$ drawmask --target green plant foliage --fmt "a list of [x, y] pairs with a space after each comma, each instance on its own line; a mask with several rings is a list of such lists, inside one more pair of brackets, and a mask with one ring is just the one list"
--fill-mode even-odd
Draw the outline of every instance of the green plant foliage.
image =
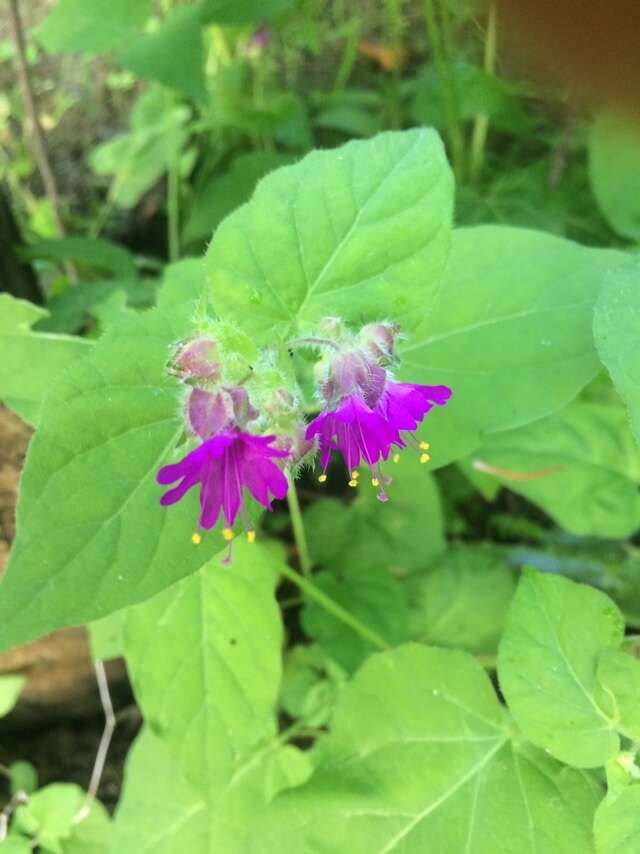
[[199, 258], [184, 258], [181, 260], [167, 265], [164, 269], [157, 300], [159, 308], [163, 309], [174, 310], [183, 303], [193, 303], [201, 299], [205, 288], [205, 270], [203, 260]]
[[201, 12], [199, 6], [182, 6], [171, 10], [156, 32], [138, 39], [117, 56], [121, 64], [140, 78], [160, 83], [197, 102], [202, 102], [206, 97], [206, 86], [203, 68], [204, 56], [202, 41]]
[[565, 529], [573, 534], [617, 538], [623, 538], [633, 534], [640, 526], [640, 453], [628, 426], [626, 413], [620, 405], [576, 402], [557, 414], [518, 429], [488, 436], [472, 458], [485, 469], [490, 465], [497, 480], [537, 504]]
[[369, 141], [352, 142], [337, 150], [312, 152], [296, 165], [281, 169], [261, 181], [251, 201], [228, 217], [216, 233], [207, 256], [212, 295], [222, 319], [232, 319], [248, 332], [268, 340], [275, 331], [283, 337], [323, 317], [338, 315], [356, 323], [376, 319], [382, 314], [399, 321], [409, 330], [421, 319], [437, 287], [448, 251], [452, 195], [451, 177], [439, 139], [433, 131], [417, 130], [382, 134]]
[[60, 0], [37, 30], [37, 39], [49, 53], [76, 52], [90, 54], [96, 54], [108, 51], [136, 37], [152, 10], [152, 0], [92, 0], [88, 3], [83, 0]]
[[145, 598], [200, 567], [216, 549], [216, 534], [198, 550], [190, 546], [190, 537], [197, 520], [197, 496], [191, 495], [169, 514], [160, 506], [155, 474], [161, 464], [168, 462], [183, 432], [178, 386], [164, 373], [168, 345], [185, 335], [187, 317], [174, 309], [168, 317], [158, 312], [128, 317], [101, 339], [90, 356], [76, 361], [47, 396], [40, 428], [33, 441], [22, 479], [18, 514], [18, 531], [0, 596], [0, 645], [4, 648], [61, 626], [86, 622]]
[[589, 173], [592, 189], [599, 206], [613, 229], [622, 236], [636, 241], [640, 239], [640, 124], [633, 119], [606, 112], [599, 115], [591, 126], [588, 140], [589, 162]]
[[[435, 481], [411, 450], [405, 450], [400, 456], [399, 462], [386, 467], [394, 482], [386, 488], [390, 498], [381, 514], [381, 504], [377, 499], [377, 489], [370, 484], [368, 474], [363, 473], [356, 500], [347, 507], [334, 500], [324, 500], [312, 505], [305, 514], [312, 558], [319, 563], [335, 571], [359, 567], [365, 572], [372, 567], [384, 567], [398, 575], [404, 575], [423, 568], [445, 549], [442, 514], [438, 489]], [[325, 535], [329, 529], [332, 536]]]
[[226, 25], [241, 25], [251, 23], [258, 24], [289, 11], [297, 4], [300, 0], [203, 0], [202, 7], [202, 14], [205, 21]]
[[252, 152], [238, 155], [223, 174], [213, 176], [195, 193], [183, 231], [183, 239], [187, 242], [203, 239], [209, 239], [222, 220], [236, 208], [248, 200], [255, 188], [258, 181], [271, 171], [292, 161], [290, 156], [273, 152]]
[[449, 384], [454, 390], [454, 399], [433, 423], [435, 428], [455, 443], [456, 427], [449, 419], [469, 422], [484, 433], [518, 427], [565, 406], [600, 370], [591, 330], [594, 303], [607, 275], [629, 263], [624, 254], [609, 250], [588, 249], [571, 242], [534, 231], [495, 226], [455, 230], [449, 264], [433, 310], [401, 350], [402, 376], [412, 381]]
[[422, 642], [445, 647], [457, 647], [476, 653], [490, 653], [495, 652], [515, 587], [513, 575], [499, 555], [477, 547], [462, 547], [445, 554], [432, 570], [409, 577], [408, 582], [411, 610], [411, 635]]
[[93, 801], [88, 814], [82, 821], [78, 821], [78, 816], [86, 801], [86, 795], [77, 785], [53, 783], [31, 795], [27, 804], [16, 809], [15, 827], [23, 834], [33, 838], [45, 852], [52, 854], [107, 854], [109, 837], [111, 830], [108, 814], [99, 802]]
[[24, 676], [18, 675], [4, 675], [0, 677], [0, 717], [7, 715], [15, 706], [26, 681]]
[[640, 783], [629, 786], [613, 796], [607, 796], [599, 806], [596, 812], [594, 824], [594, 829], [597, 854], [635, 854], [640, 846]]
[[[146, 720], [177, 757], [186, 775], [199, 790], [221, 797], [236, 769], [260, 744], [274, 736], [273, 714], [281, 672], [281, 621], [273, 596], [278, 562], [264, 546], [235, 543], [234, 563], [229, 568], [212, 561], [183, 581], [127, 613], [125, 631], [126, 654], [138, 701], [144, 709]], [[177, 632], [158, 633], [158, 628], [169, 621]], [[167, 671], [175, 675], [167, 681]]]
[[110, 275], [126, 280], [135, 279], [137, 275], [134, 258], [128, 250], [111, 241], [101, 238], [89, 238], [68, 237], [55, 239], [41, 239], [30, 244], [21, 251], [28, 260], [46, 260], [60, 265], [66, 262], [71, 262], [84, 269]]
[[47, 317], [47, 311], [26, 301], [15, 299], [7, 294], [0, 294], [0, 399], [29, 423], [34, 424], [38, 421], [41, 404], [54, 379], [60, 372], [84, 359], [92, 350], [91, 343], [80, 338], [35, 332], [30, 327]]
[[[193, 851], [249, 851], [252, 819], [279, 787], [298, 784], [308, 773], [307, 763], [293, 748], [284, 748], [276, 735], [275, 714], [281, 671], [282, 630], [274, 593], [279, 561], [266, 546], [236, 542], [232, 567], [209, 563], [182, 583], [127, 613], [126, 635], [127, 656], [135, 691], [149, 724], [163, 744], [153, 750], [154, 739], [144, 737], [131, 760], [123, 806], [116, 822], [116, 838], [123, 847], [152, 821], [168, 852], [176, 850], [171, 840], [172, 812], [183, 816], [186, 837], [199, 840]], [[149, 769], [136, 773], [137, 764], [152, 763], [155, 792], [162, 793], [162, 780], [176, 780], [164, 790], [175, 806], [167, 813], [163, 801], [148, 790]], [[165, 625], [178, 628], [178, 632], [157, 630]], [[124, 847], [120, 850], [145, 850]]]
[[153, 304], [155, 297], [155, 284], [153, 280], [142, 281], [136, 278], [125, 280], [113, 279], [102, 281], [93, 281], [67, 287], [63, 292], [49, 300], [46, 307], [50, 315], [37, 322], [35, 329], [44, 331], [60, 333], [77, 333], [81, 330], [94, 327], [105, 307], [114, 298], [131, 307], [146, 308]]
[[[584, 775], [566, 768], [512, 736], [490, 681], [478, 663], [464, 653], [411, 644], [370, 658], [338, 699], [330, 735], [319, 745], [314, 773], [305, 785], [278, 795], [261, 826], [255, 851], [261, 854], [309, 854], [318, 850], [349, 851], [353, 854], [387, 854], [393, 851], [420, 854], [428, 849], [444, 854], [495, 854], [496, 850], [519, 852], [553, 851], [558, 853], [593, 852], [590, 827], [597, 800], [597, 790]], [[502, 844], [508, 826], [508, 848]]]
[[96, 147], [90, 157], [90, 164], [96, 175], [112, 177], [109, 195], [113, 203], [123, 208], [130, 208], [136, 205], [144, 193], [154, 185], [167, 170], [176, 152], [180, 155], [186, 145], [187, 133], [185, 126], [191, 113], [186, 106], [177, 104], [158, 86], [142, 94], [133, 107], [130, 118], [130, 130]]
[[280, 704], [283, 711], [294, 718], [300, 718], [311, 727], [326, 724], [332, 712], [339, 692], [346, 682], [346, 675], [343, 669], [317, 645], [299, 645], [291, 648], [284, 659], [283, 675], [280, 696]]
[[622, 275], [611, 278], [606, 282], [596, 306], [594, 321], [594, 333], [599, 355], [607, 368], [618, 391], [629, 407], [632, 425], [636, 439], [640, 444], [640, 343], [638, 332], [640, 317], [640, 290], [638, 286], [640, 263], [636, 258], [635, 265], [629, 267]]
[[[595, 589], [561, 578], [528, 571], [522, 578], [512, 604], [499, 650], [498, 667], [501, 688], [511, 711], [526, 737], [559, 759], [577, 767], [587, 768], [602, 765], [617, 754], [620, 742], [618, 732], [629, 730], [628, 723], [623, 725], [615, 708], [619, 684], [610, 658], [602, 663], [604, 682], [601, 686], [598, 677], [599, 656], [621, 647], [624, 631], [624, 622], [618, 609], [608, 597]], [[631, 661], [631, 669], [635, 675], [637, 662]]]
[[[317, 573], [314, 577], [314, 584], [353, 614], [391, 646], [397, 645], [409, 639], [407, 620], [408, 615], [405, 593], [399, 581], [389, 574], [387, 570], [374, 564], [367, 569], [357, 570], [345, 569], [339, 577], [328, 571]], [[332, 658], [348, 672], [352, 672], [376, 649], [373, 645], [315, 603], [310, 601], [304, 608], [302, 619], [304, 629]]]

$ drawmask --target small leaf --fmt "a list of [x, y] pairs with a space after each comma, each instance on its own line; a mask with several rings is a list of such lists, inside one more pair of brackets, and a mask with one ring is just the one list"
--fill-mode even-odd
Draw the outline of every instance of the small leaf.
[[138, 35], [152, 8], [152, 0], [92, 0], [88, 3], [84, 0], [60, 0], [36, 31], [37, 39], [49, 53], [71, 52], [75, 51], [92, 55], [102, 53], [120, 45]]
[[7, 715], [15, 706], [26, 681], [26, 677], [19, 675], [4, 675], [0, 677], [0, 717]]
[[64, 854], [63, 841], [71, 836], [73, 829], [73, 822], [85, 800], [85, 793], [75, 784], [51, 784], [30, 795], [27, 805], [18, 807], [15, 816], [16, 825], [23, 832], [35, 837], [42, 846], [57, 854]]
[[498, 656], [498, 673], [501, 687], [514, 718], [527, 738], [559, 759], [580, 768], [596, 767], [604, 764], [618, 752], [620, 742], [615, 723], [598, 703], [597, 663], [601, 651], [620, 647], [624, 633], [624, 623], [616, 606], [606, 595], [592, 588], [558, 577], [527, 571], [522, 577], [510, 609]]
[[60, 264], [70, 261], [84, 268], [113, 276], [125, 280], [135, 280], [137, 275], [135, 263], [132, 254], [121, 246], [103, 238], [89, 238], [67, 237], [55, 239], [41, 239], [30, 244], [22, 250], [22, 255], [31, 260], [44, 260]]
[[600, 654], [597, 665], [597, 679], [602, 692], [598, 697], [599, 704], [615, 721], [618, 731], [634, 741], [640, 740], [640, 661], [628, 653], [615, 649], [605, 649]]

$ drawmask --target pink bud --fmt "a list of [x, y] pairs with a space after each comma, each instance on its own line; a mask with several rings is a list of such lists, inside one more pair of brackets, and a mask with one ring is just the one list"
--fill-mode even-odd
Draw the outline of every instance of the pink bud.
[[219, 379], [221, 372], [221, 366], [219, 362], [216, 342], [207, 338], [196, 338], [183, 343], [179, 346], [174, 359], [174, 369], [182, 376], [187, 379], [194, 378], [204, 378], [214, 380]]
[[379, 361], [383, 363], [392, 359], [393, 355], [395, 338], [400, 331], [400, 327], [396, 324], [384, 322], [365, 325], [359, 333], [360, 340], [369, 354]]

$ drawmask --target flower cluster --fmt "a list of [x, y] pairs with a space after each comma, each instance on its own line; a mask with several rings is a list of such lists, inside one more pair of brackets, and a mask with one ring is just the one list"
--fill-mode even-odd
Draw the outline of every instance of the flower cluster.
[[[226, 523], [222, 536], [231, 543], [235, 521], [240, 515], [250, 542], [256, 538], [244, 505], [244, 490], [269, 511], [272, 500], [286, 497], [289, 482], [283, 467], [292, 465], [319, 449], [322, 473], [318, 479], [323, 483], [333, 451], [341, 453], [350, 476], [349, 486], [357, 486], [361, 462], [367, 465], [381, 502], [388, 498], [383, 485], [392, 483], [381, 465], [409, 443], [417, 444], [421, 462], [429, 461], [427, 442], [416, 443], [413, 434], [432, 407], [447, 404], [452, 390], [443, 385], [431, 386], [394, 381], [391, 370], [399, 327], [388, 323], [366, 325], [356, 337], [343, 331], [340, 322], [329, 319], [323, 327], [335, 331], [334, 337], [301, 339], [294, 343], [323, 348], [324, 354], [318, 363], [321, 412], [306, 426], [297, 412], [297, 404], [290, 390], [278, 387], [256, 407], [243, 383], [225, 384], [225, 370], [218, 343], [204, 336], [183, 344], [174, 355], [172, 371], [187, 387], [185, 421], [189, 434], [201, 443], [179, 461], [162, 467], [156, 476], [159, 484], [173, 487], [162, 495], [161, 504], [165, 506], [179, 501], [193, 486], [200, 486], [200, 528], [207, 530], [213, 528], [222, 514]], [[201, 541], [200, 532], [193, 535], [194, 544]]]

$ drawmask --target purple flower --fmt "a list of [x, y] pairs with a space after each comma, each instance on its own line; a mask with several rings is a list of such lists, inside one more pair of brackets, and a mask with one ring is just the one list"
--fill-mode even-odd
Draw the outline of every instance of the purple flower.
[[[270, 493], [277, 499], [285, 498], [288, 487], [287, 478], [273, 459], [287, 457], [288, 453], [273, 447], [276, 436], [257, 436], [239, 431], [226, 431], [207, 440], [177, 463], [168, 465], [160, 469], [157, 475], [158, 484], [166, 485], [181, 481], [161, 497], [161, 504], [165, 506], [177, 503], [195, 484], [200, 484], [200, 526], [204, 529], [212, 529], [222, 512], [230, 530], [240, 512], [244, 515], [243, 503], [244, 499], [243, 490], [245, 486], [254, 498], [267, 509], [271, 509]], [[249, 536], [254, 535], [245, 516], [245, 523]], [[231, 539], [234, 535], [229, 531], [224, 538]]]
[[[432, 406], [446, 404], [452, 393], [448, 387], [393, 382], [387, 376], [381, 388], [363, 387], [357, 392], [346, 395], [336, 407], [324, 411], [307, 426], [306, 438], [318, 437], [323, 471], [327, 468], [332, 450], [339, 450], [351, 475], [349, 486], [357, 486], [357, 467], [363, 459], [372, 470], [373, 486], [380, 487], [380, 480], [390, 484], [390, 479], [383, 476], [379, 463], [387, 460], [392, 446], [405, 447], [405, 441], [401, 432], [414, 432]], [[388, 498], [381, 487], [378, 496], [383, 501]], [[420, 459], [426, 463], [430, 457], [424, 452]], [[426, 443], [421, 443], [420, 448], [424, 451], [429, 447]], [[321, 480], [327, 479], [323, 473]]]

